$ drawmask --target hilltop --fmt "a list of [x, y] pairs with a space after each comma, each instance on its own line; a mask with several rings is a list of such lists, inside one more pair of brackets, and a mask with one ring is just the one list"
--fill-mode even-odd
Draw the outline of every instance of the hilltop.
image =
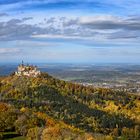
[[[59, 140], [64, 139], [68, 137], [68, 136], [72, 139], [81, 140], [79, 139], [87, 140], [89, 137], [94, 139], [98, 139], [97, 133], [106, 137], [113, 138], [121, 136], [123, 138], [132, 138], [139, 139], [140, 126], [140, 102], [139, 104], [140, 99], [139, 96], [130, 94], [120, 91], [114, 91], [110, 89], [100, 88], [95, 88], [91, 86], [86, 87], [82, 85], [64, 81], [62, 80], [56, 79], [46, 73], [43, 73], [37, 77], [16, 76], [16, 75], [4, 77], [0, 77], [0, 101], [1, 99], [0, 110], [2, 115], [0, 119], [4, 119], [2, 116], [4, 116], [3, 108], [7, 111], [9, 110], [4, 108], [12, 108], [12, 113], [15, 117], [12, 117], [14, 123], [9, 126], [1, 128], [0, 131], [15, 130], [18, 134], [26, 136], [30, 139], [32, 136], [44, 139], [48, 137], [47, 139], [49, 140], [49, 134], [55, 139], [56, 135], [60, 137]], [[11, 109], [7, 113], [11, 113]], [[28, 118], [29, 122], [26, 119]]]

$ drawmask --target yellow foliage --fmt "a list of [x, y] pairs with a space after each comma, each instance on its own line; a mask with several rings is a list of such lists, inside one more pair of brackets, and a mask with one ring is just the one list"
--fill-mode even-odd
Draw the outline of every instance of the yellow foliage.
[[28, 110], [24, 107], [23, 107], [19, 110], [22, 112], [26, 112]]
[[107, 111], [111, 111], [116, 112], [118, 110], [118, 106], [115, 105], [114, 102], [110, 101], [108, 101], [107, 105], [104, 109]]

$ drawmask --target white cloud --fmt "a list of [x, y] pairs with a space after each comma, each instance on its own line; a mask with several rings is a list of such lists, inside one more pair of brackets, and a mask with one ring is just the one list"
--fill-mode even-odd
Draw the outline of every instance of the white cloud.
[[18, 48], [4, 48], [0, 47], [0, 52], [1, 56], [3, 54], [16, 54], [21, 52], [22, 51]]

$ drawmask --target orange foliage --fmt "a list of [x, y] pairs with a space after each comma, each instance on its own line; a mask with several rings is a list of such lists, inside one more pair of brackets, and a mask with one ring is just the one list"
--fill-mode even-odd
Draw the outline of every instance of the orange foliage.
[[38, 118], [42, 119], [46, 121], [46, 125], [47, 127], [54, 126], [56, 125], [56, 121], [50, 117], [46, 114], [41, 112], [37, 112], [36, 114]]
[[0, 102], [0, 111], [7, 111], [8, 110], [9, 106], [5, 103]]

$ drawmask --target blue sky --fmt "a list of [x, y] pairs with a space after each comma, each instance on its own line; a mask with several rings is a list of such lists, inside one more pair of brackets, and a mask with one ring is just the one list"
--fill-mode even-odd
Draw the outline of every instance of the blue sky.
[[35, 62], [42, 62], [49, 63], [47, 62], [72, 63], [139, 63], [140, 57], [140, 0], [71, 0], [23, 0], [25, 1], [17, 0], [0, 0], [0, 62], [19, 62], [23, 60], [30, 63]]

